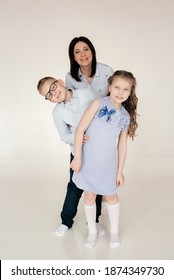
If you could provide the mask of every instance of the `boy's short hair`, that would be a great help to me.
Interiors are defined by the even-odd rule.
[[[50,80],[55,80],[55,78],[51,77],[47,76],[49,77],[45,77],[41,79],[40,79],[37,85],[37,90],[40,92],[42,88],[42,87],[47,80],[52,79]]]

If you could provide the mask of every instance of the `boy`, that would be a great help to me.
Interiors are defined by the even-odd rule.
[[[73,159],[74,145],[74,138],[75,130],[83,114],[86,109],[94,99],[100,97],[97,93],[88,88],[84,88],[79,90],[70,90],[64,86],[64,82],[60,79],[58,80],[52,77],[45,77],[38,82],[37,89],[41,95],[45,97],[45,99],[53,103],[57,103],[53,111],[53,118],[57,129],[59,134],[62,141],[70,145],[71,150],[70,159],[70,163]],[[70,169],[70,180],[67,186],[67,191],[63,206],[61,213],[62,224],[57,228],[56,233],[59,236],[63,237],[72,226],[73,224],[73,220],[77,212],[78,203],[83,191],[77,188],[73,181],[72,182],[73,171],[74,170]],[[99,217],[101,214],[101,196],[97,196],[96,201],[96,217],[97,233],[102,236],[105,232],[101,225],[99,223]],[[87,135],[84,134],[83,143],[85,143],[89,140]]]

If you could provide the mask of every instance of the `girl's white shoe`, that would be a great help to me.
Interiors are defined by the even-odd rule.
[[[110,239],[109,244],[110,248],[112,248],[116,247],[120,245],[120,241],[119,234],[117,233],[113,234],[110,234]]]
[[[95,246],[96,242],[97,235],[93,234],[89,234],[85,242],[85,246],[89,248],[93,248]]]

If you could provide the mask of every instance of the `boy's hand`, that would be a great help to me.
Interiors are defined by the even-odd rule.
[[[83,144],[88,142],[90,138],[89,137],[88,135],[84,134],[83,139]]]

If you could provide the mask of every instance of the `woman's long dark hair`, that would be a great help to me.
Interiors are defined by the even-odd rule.
[[[75,80],[80,82],[81,81],[79,77],[79,64],[75,61],[74,56],[74,49],[75,45],[79,42],[83,42],[87,44],[90,49],[92,53],[92,66],[91,73],[90,77],[93,77],[95,75],[96,71],[96,62],[97,64],[96,56],[96,52],[94,47],[91,41],[87,38],[83,36],[79,36],[81,37],[76,37],[73,39],[72,40],[69,45],[69,50],[70,68],[70,73],[71,75]]]
[[[113,80],[118,77],[126,79],[132,82],[132,86],[130,95],[126,101],[122,103],[122,104],[129,113],[130,115],[130,123],[128,131],[129,136],[134,140],[135,132],[138,126],[137,121],[137,114],[136,110],[137,110],[138,99],[136,95],[135,89],[136,85],[136,80],[132,73],[124,70],[117,70],[108,80],[108,85],[111,85]],[[110,95],[110,93],[107,94]]]

